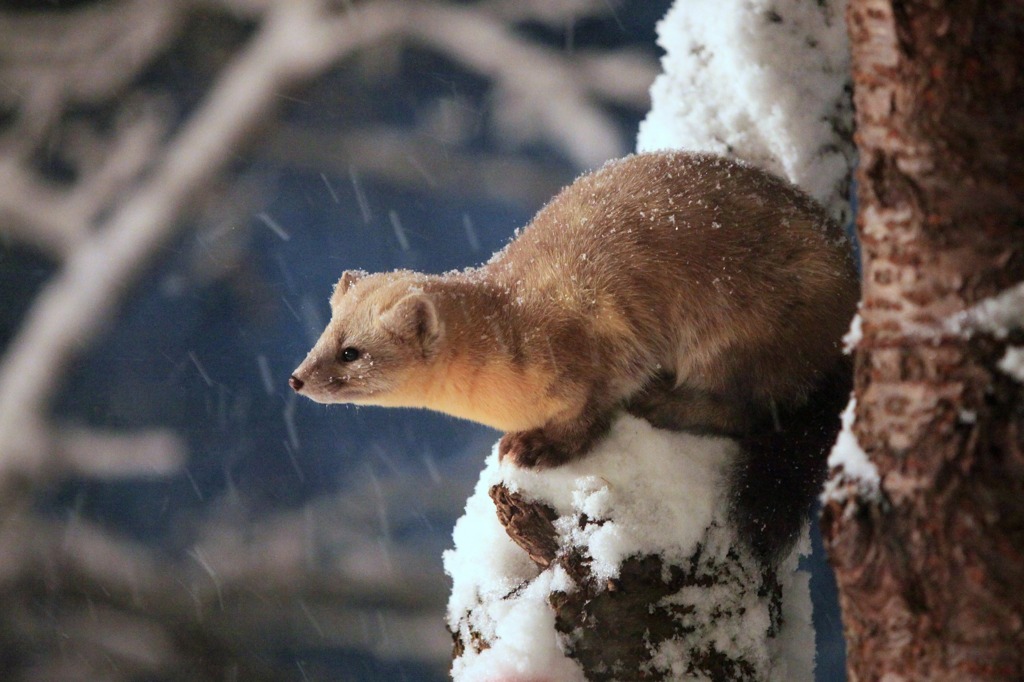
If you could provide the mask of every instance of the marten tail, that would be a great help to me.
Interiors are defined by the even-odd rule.
[[[852,363],[845,359],[823,380],[802,406],[780,414],[768,424],[736,439],[741,443],[741,452],[732,475],[730,517],[741,539],[766,564],[773,563],[788,553],[797,539],[811,504],[820,491],[827,473],[827,456],[840,430],[840,414],[847,403],[852,386]]]

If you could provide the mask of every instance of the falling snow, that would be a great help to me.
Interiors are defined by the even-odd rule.
[[[278,236],[283,241],[288,241],[291,239],[291,235],[273,218],[267,212],[259,212],[256,216],[259,220]]]
[[[368,201],[357,173],[354,165],[349,167],[349,175],[353,190],[356,196],[362,219],[365,224],[370,224],[372,219],[372,215]]]
[[[389,220],[399,245],[403,251],[409,251],[410,245],[404,229],[399,218],[397,211],[393,210],[389,210],[388,213]]]

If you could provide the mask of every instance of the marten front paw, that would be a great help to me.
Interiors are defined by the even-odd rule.
[[[499,457],[502,461],[507,458],[519,467],[526,468],[551,468],[565,463],[571,459],[571,455],[552,441],[540,430],[508,433],[501,438],[499,445]]]

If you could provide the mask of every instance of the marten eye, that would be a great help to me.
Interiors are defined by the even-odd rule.
[[[361,353],[357,348],[353,347],[347,347],[341,351],[340,357],[341,361],[347,363],[352,362],[356,360],[360,357]]]

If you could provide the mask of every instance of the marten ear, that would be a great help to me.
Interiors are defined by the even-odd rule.
[[[332,304],[336,301],[348,291],[350,287],[367,274],[364,270],[345,270],[336,284],[331,297]]]
[[[405,339],[415,339],[422,349],[424,355],[430,354],[434,349],[439,339],[441,331],[441,324],[436,307],[430,295],[425,293],[408,294],[397,302],[380,317],[382,326]]]

